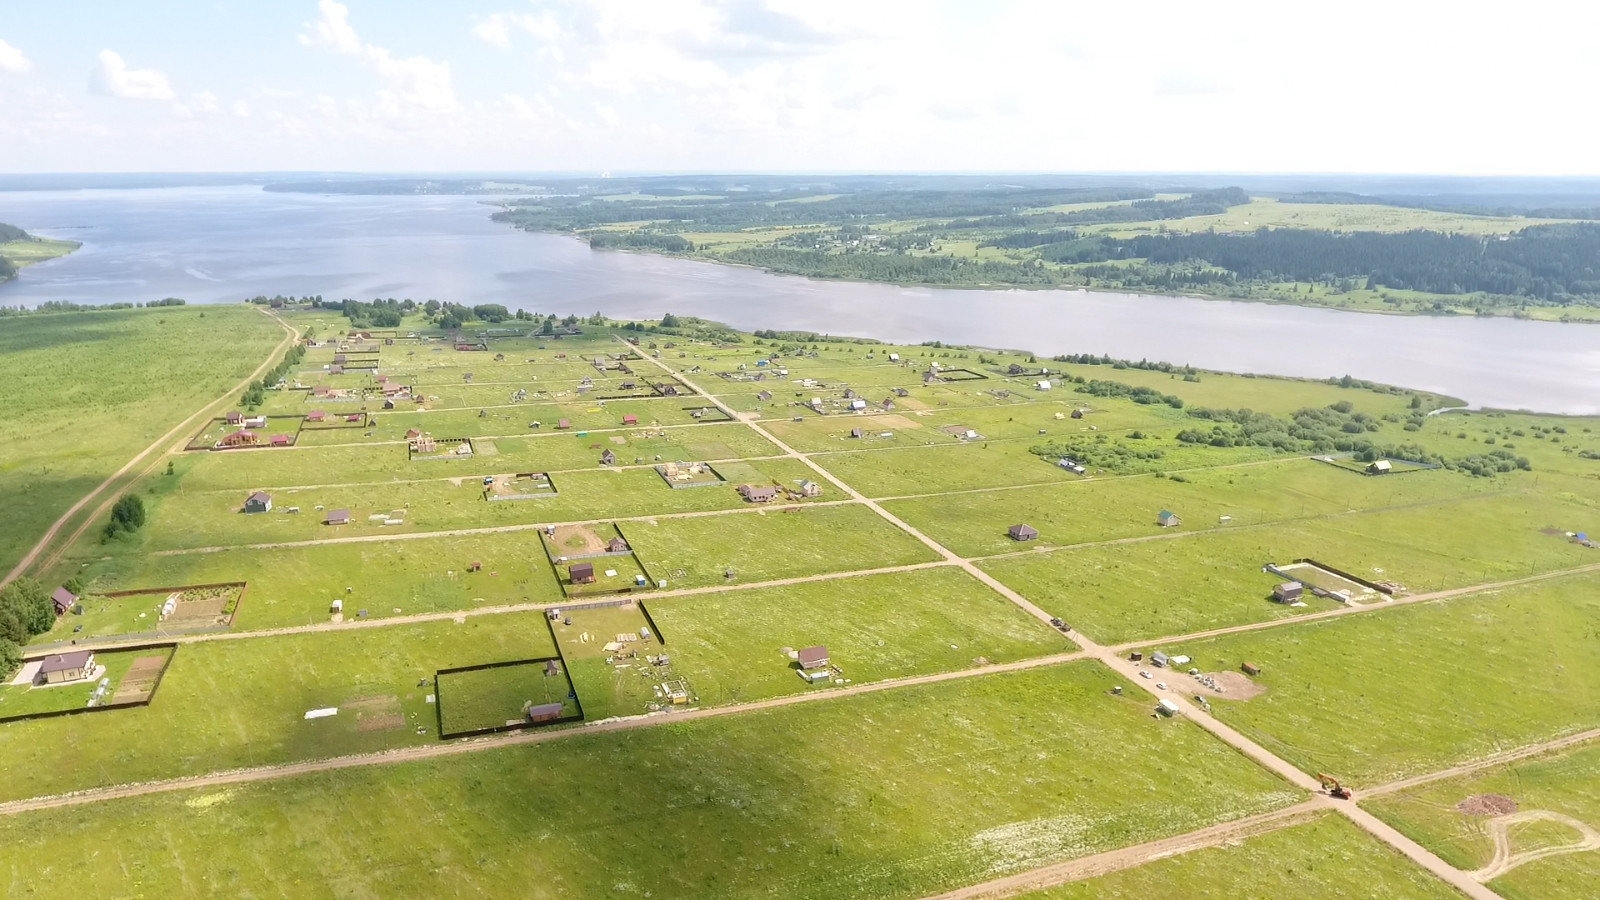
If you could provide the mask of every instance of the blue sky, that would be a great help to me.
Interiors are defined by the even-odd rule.
[[[412,0],[82,1],[20,4],[0,15],[0,172],[326,170],[371,171],[1240,171],[1600,174],[1590,88],[1600,81],[1598,6],[1537,0],[1507,6],[1355,0],[1330,5],[1232,0],[1111,4],[1070,0],[502,0],[441,3]]]

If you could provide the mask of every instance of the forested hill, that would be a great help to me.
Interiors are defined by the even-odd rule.
[[[16,226],[4,223],[0,223],[0,243],[30,239],[31,236],[24,230]]]

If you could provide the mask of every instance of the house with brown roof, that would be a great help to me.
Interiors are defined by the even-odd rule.
[[[802,649],[797,652],[797,659],[802,669],[822,669],[831,666],[831,659],[826,646],[819,645]]]
[[[419,438],[423,433],[417,428],[410,428],[405,433],[405,438],[408,440]]]
[[[779,491],[778,487],[767,485],[768,486],[745,484],[741,484],[737,489],[741,497],[748,502],[757,503],[770,502],[776,498]]]
[[[251,431],[239,430],[224,436],[217,444],[221,447],[251,447],[259,445],[261,438],[259,434]]]
[[[345,525],[349,523],[351,518],[350,510],[346,509],[337,509],[329,512],[325,519],[325,524],[330,525]]]
[[[93,651],[83,650],[73,652],[51,655],[44,658],[35,678],[37,684],[60,684],[92,678],[96,669]]]
[[[237,411],[232,411],[226,414],[225,419],[226,424],[237,427],[244,421],[244,413]]]
[[[79,598],[65,587],[58,587],[52,594],[51,598],[55,614],[59,616],[68,613],[77,603]]]
[[[629,426],[638,425],[638,419],[636,415],[632,414],[625,414],[622,418],[622,423]]]
[[[607,545],[607,552],[612,553],[622,553],[627,552],[631,549],[625,539],[620,536],[618,536],[611,539]]]
[[[272,497],[264,491],[257,491],[248,496],[243,507],[243,511],[248,514],[269,512],[272,508]]]
[[[320,423],[326,419],[326,412],[319,410],[312,410],[306,416],[307,422]]]
[[[569,583],[574,584],[590,584],[596,581],[594,566],[592,563],[574,563],[569,568]]]
[[[278,434],[270,436],[269,441],[270,446],[277,447],[285,447],[293,445],[291,436],[284,434]]]

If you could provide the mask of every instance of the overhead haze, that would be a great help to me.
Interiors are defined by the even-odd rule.
[[[1427,4],[1349,3],[1334,7],[1266,2],[1104,4],[1034,0],[984,3],[815,0],[472,0],[460,3],[291,0],[275,4],[189,0],[136,5],[89,0],[66,12],[52,4],[24,4],[0,19],[0,172],[317,170],[1108,171],[1406,172],[1549,175],[1600,175],[1585,87],[1600,80],[1600,58],[1590,51],[1600,13],[1593,5],[1526,2],[1511,17],[1466,15]]]

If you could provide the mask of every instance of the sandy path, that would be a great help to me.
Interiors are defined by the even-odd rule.
[[[1168,857],[1239,841],[1306,821],[1333,802],[1324,797],[1316,797],[1290,807],[1221,824],[1185,834],[1071,860],[931,896],[925,900],[996,900],[1129,869]]]
[[[1600,727],[1555,739],[1512,749],[1489,755],[1451,768],[1424,774],[1365,789],[1360,793],[1363,798],[1406,790],[1426,784],[1471,774],[1486,768],[1500,766],[1526,758],[1543,755],[1562,749],[1600,739]]]
[[[1497,817],[1486,822],[1486,829],[1494,844],[1494,852],[1491,862],[1485,867],[1470,873],[1473,878],[1485,882],[1497,877],[1525,863],[1552,856],[1600,849],[1600,832],[1586,823],[1566,815],[1546,810],[1529,810]],[[1520,853],[1512,853],[1509,832],[1513,825],[1532,821],[1549,821],[1570,827],[1580,834],[1580,840],[1569,844],[1541,848]]]
[[[34,546],[0,582],[1,587],[18,577],[35,563],[72,518],[148,457],[180,437],[189,435],[200,421],[226,405],[229,399],[260,378],[298,338],[298,332],[278,317],[267,315],[286,332],[283,340],[252,374],[217,399],[185,419],[151,444],[73,505],[55,521]],[[51,565],[115,502],[116,497],[107,497],[45,562],[44,567]],[[140,475],[147,474],[168,455],[164,453],[156,457],[151,467]]]

